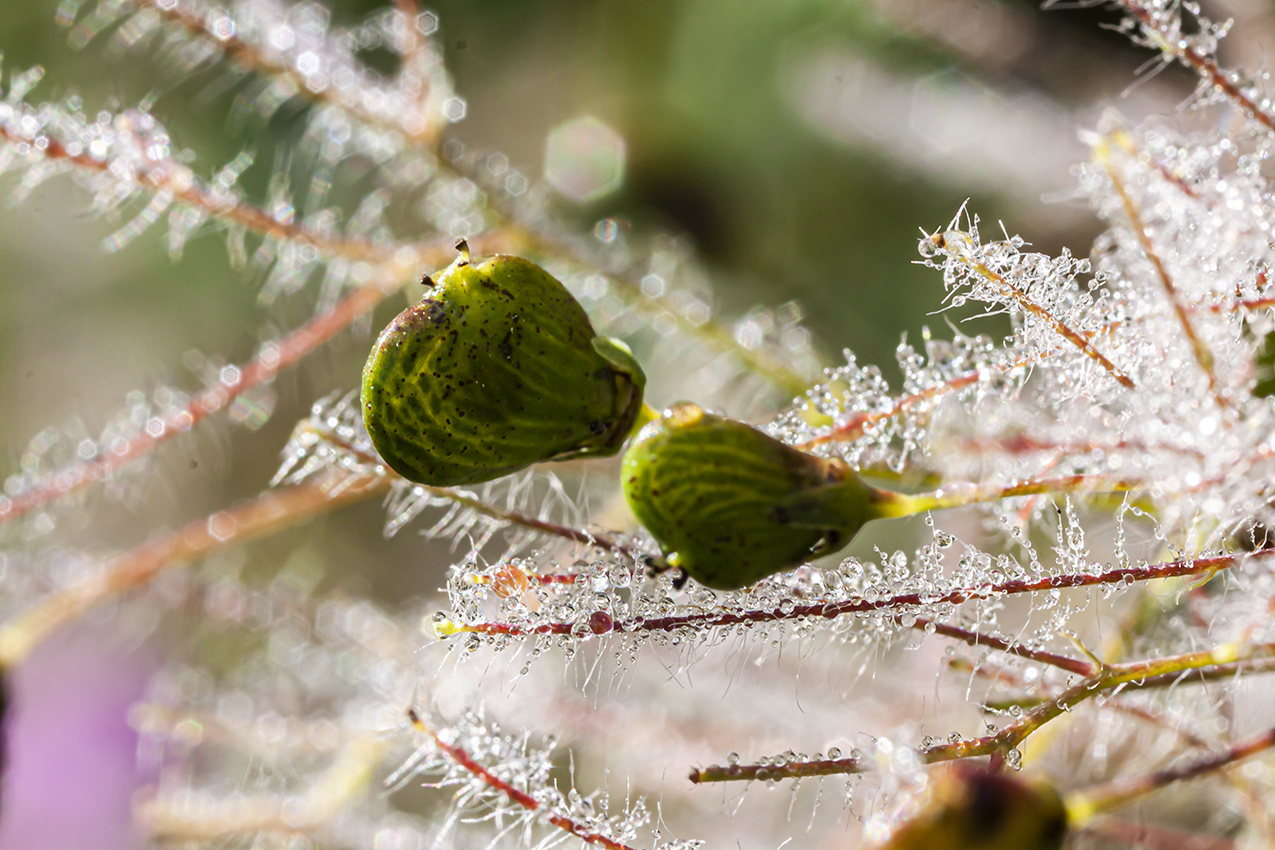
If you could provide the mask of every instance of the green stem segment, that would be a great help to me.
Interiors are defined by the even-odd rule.
[[[649,404],[643,403],[635,418],[628,435],[630,437],[634,436],[647,424],[660,418],[661,412],[653,408]]]
[[[1030,495],[1043,495],[1082,494],[1086,496],[1112,496],[1136,490],[1141,486],[1140,482],[1115,479],[1106,476],[1073,475],[1053,478],[1031,480],[1008,486],[982,486],[965,483],[951,484],[932,491],[915,494],[905,494],[894,491],[873,488],[878,514],[882,518],[908,516],[929,511],[961,507]]]

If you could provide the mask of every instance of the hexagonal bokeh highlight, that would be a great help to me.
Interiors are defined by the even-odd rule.
[[[587,203],[598,199],[619,188],[623,181],[626,149],[624,140],[615,130],[594,116],[584,115],[566,121],[550,131],[547,138],[544,171],[546,180],[562,195],[578,203]]]

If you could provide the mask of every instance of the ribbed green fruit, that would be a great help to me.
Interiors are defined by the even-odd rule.
[[[885,515],[892,495],[869,486],[842,460],[820,458],[800,451],[744,423],[707,413],[694,404],[679,404],[643,428],[627,450],[623,460],[623,490],[634,515],[661,544],[668,567],[679,569],[709,588],[737,589],[778,571],[842,548],[867,521]]]
[[[559,281],[534,263],[519,257],[500,255],[474,265],[462,243],[460,256],[432,282],[424,299],[400,314],[381,333],[363,369],[361,399],[365,426],[378,453],[393,470],[411,481],[436,486],[464,485],[490,480],[539,462],[618,452],[641,410],[645,375],[623,343],[597,335],[582,307]]]

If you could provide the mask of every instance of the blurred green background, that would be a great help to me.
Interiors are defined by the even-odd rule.
[[[446,57],[469,112],[453,133],[467,144],[503,152],[532,179],[540,177],[546,137],[554,127],[585,114],[595,115],[626,137],[628,165],[622,189],[583,208],[562,202],[562,213],[587,228],[601,216],[623,216],[637,228],[682,231],[694,241],[729,315],[797,299],[828,363],[838,363],[843,346],[894,375],[893,352],[901,334],[942,323],[940,276],[915,264],[918,230],[942,227],[968,197],[991,234],[998,219],[1046,252],[1066,245],[1083,254],[1099,228],[1081,201],[1070,197],[1069,164],[1086,154],[1076,135],[1112,103],[1134,115],[1171,110],[1191,89],[1184,75],[1171,70],[1121,96],[1147,54],[1097,24],[1115,19],[1101,10],[1042,12],[1027,2],[915,0],[657,0],[638,4],[616,0],[446,0],[436,5]],[[242,363],[262,339],[299,325],[313,309],[314,289],[264,308],[252,281],[229,267],[219,238],[196,238],[176,264],[168,258],[159,226],[116,255],[101,246],[117,224],[90,211],[84,194],[57,177],[0,217],[0,476],[14,471],[26,441],[48,425],[93,433],[123,406],[126,393],[168,382],[194,387],[182,359],[191,348]],[[264,126],[231,127],[225,116],[237,90],[222,72],[166,81],[146,54],[115,55],[104,36],[77,53],[55,22],[55,0],[7,0],[0,18],[5,73],[39,64],[48,72],[33,100],[81,93],[88,109],[128,107],[151,95],[177,146],[195,151],[194,169],[206,175],[247,147],[259,157],[242,185],[263,192],[273,158],[297,139],[305,114],[287,108]],[[104,508],[84,534],[96,548],[129,546],[158,525],[176,525],[258,491],[270,479],[289,429],[316,397],[355,385],[369,339],[367,329],[343,336],[278,380],[279,405],[271,421],[252,434],[220,421],[166,447],[146,488]],[[368,590],[387,599],[430,591],[439,584],[439,571],[402,570],[420,558],[420,542],[409,532],[367,554],[384,518],[380,506],[366,505],[258,546],[253,561],[340,563]],[[353,24],[379,3],[333,0],[334,24]],[[396,300],[377,311],[375,328],[403,306]]]

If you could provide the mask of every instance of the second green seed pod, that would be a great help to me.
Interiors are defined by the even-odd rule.
[[[623,489],[633,513],[662,546],[667,564],[712,589],[736,589],[821,554],[841,549],[867,521],[881,516],[892,495],[868,486],[844,461],[817,457],[796,449],[747,424],[705,412],[695,404],[679,404],[643,428],[627,450],[623,462]]]

